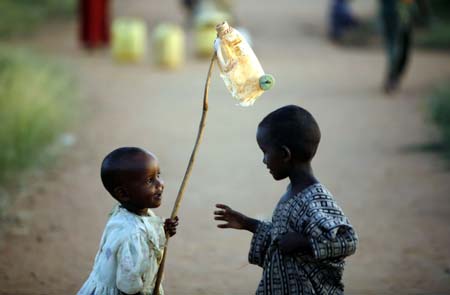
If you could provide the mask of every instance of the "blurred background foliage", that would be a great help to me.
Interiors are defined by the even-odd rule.
[[[450,49],[450,1],[446,0],[430,0],[431,16],[430,24],[428,29],[418,34],[417,39],[417,44],[426,48],[441,49]],[[444,154],[450,159],[450,80],[446,80],[431,93],[429,104],[429,109],[433,122],[437,125],[440,130],[443,150]]]
[[[75,116],[76,104],[76,85],[70,71],[48,59],[25,50],[12,50],[8,48],[0,48],[0,145],[2,149],[0,156],[0,182],[19,171],[31,166],[45,154],[45,149],[54,142],[58,135],[63,132]]]
[[[447,21],[450,17],[450,1],[446,0],[428,0],[430,4],[432,11],[433,14],[440,18],[447,18]]]
[[[450,49],[450,1],[446,0],[429,0],[430,15],[428,19],[424,28],[418,30],[415,43],[420,47],[432,49]]]
[[[0,0],[0,38],[4,38],[22,35],[26,36],[32,34],[42,24],[47,21],[51,20],[66,19],[75,15],[76,7],[76,0]]]
[[[450,161],[450,81],[447,81],[433,91],[430,97],[429,104],[429,108],[432,120],[438,127],[440,129],[442,149],[444,153]]]
[[[13,181],[14,176],[35,165],[44,159],[60,134],[64,132],[73,120],[77,111],[77,85],[70,69],[47,57],[35,53],[29,49],[16,48],[11,41],[4,41],[0,48],[0,144],[1,148],[0,159],[0,185],[10,185]],[[0,39],[10,39],[14,37],[30,36],[45,22],[56,20],[63,20],[75,16],[76,0],[0,0]]]

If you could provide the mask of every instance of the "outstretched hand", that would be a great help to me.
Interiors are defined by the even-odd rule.
[[[227,222],[223,224],[218,224],[217,227],[222,228],[244,229],[254,232],[256,229],[257,221],[248,217],[243,214],[232,209],[226,205],[221,204],[217,204],[216,207],[222,210],[214,211],[215,218],[213,219]]]
[[[177,215],[176,217],[172,219],[168,218],[165,220],[164,225],[164,229],[167,234],[171,237],[176,234],[176,229],[178,225],[178,222],[179,220]]]

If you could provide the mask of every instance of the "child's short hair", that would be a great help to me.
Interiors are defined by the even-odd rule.
[[[307,162],[311,160],[314,156],[317,150],[320,141],[321,135],[319,127],[315,119],[307,110],[295,105],[289,105],[280,108],[270,113],[262,120],[258,126],[268,130],[271,142],[276,145],[288,147],[292,153],[292,158]]]
[[[137,147],[122,147],[118,148],[107,155],[104,159],[101,166],[101,179],[104,186],[107,191],[114,197],[114,190],[116,187],[121,185],[121,180],[126,173],[129,172],[130,162],[136,156],[146,152],[142,149]]]

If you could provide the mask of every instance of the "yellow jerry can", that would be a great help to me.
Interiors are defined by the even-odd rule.
[[[217,36],[216,25],[222,22],[231,18],[229,14],[219,11],[208,8],[199,12],[196,16],[195,21],[195,51],[197,56],[202,57],[209,57],[213,54],[214,50],[214,42]]]
[[[216,39],[217,35],[215,28],[215,24],[214,26],[201,26],[196,28],[195,35],[195,46],[197,56],[202,57],[210,57],[214,51],[214,40]]]
[[[139,19],[123,18],[114,20],[112,28],[112,54],[115,59],[122,62],[137,62],[143,60],[145,57],[147,49],[147,28],[145,22]]]
[[[160,24],[155,28],[152,39],[153,43],[153,56],[155,64],[164,67],[173,69],[178,67],[182,65],[184,61],[185,49],[185,37],[184,32],[179,26],[172,24]]]

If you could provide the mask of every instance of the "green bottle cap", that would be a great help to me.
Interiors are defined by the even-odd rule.
[[[275,82],[275,80],[273,76],[269,74],[264,74],[266,75],[261,76],[259,80],[259,84],[261,89],[265,91],[270,90],[273,86]]]

